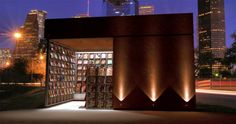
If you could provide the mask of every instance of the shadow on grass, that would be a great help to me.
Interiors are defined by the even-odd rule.
[[[221,106],[217,105],[211,105],[198,103],[196,109],[197,112],[205,112],[216,113],[220,113],[224,114],[222,113],[227,114],[236,114],[236,109],[228,107]]]
[[[45,92],[44,88],[36,87],[15,86],[14,86],[10,86],[12,87],[7,87],[3,88],[8,91],[7,92],[5,95],[1,95],[0,102],[0,111],[16,110],[29,109],[42,108],[44,105],[44,98]]]

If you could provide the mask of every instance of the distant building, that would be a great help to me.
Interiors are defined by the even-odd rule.
[[[103,2],[105,10],[105,15],[108,16],[123,16],[138,15],[138,0],[103,0]]]
[[[212,61],[208,58],[219,59],[224,58],[226,46],[225,39],[225,19],[224,4],[224,0],[198,0],[198,26],[199,46],[199,52],[200,68],[210,68],[212,69],[212,73],[217,73],[221,70],[225,68],[221,63],[217,61],[213,62],[209,62]]]
[[[89,14],[85,13],[87,14],[81,14],[77,16],[72,17],[74,18],[84,18],[89,17]]]
[[[139,15],[150,15],[155,13],[155,9],[154,6],[150,5],[151,6],[139,6]]]
[[[43,39],[44,37],[44,23],[47,13],[46,11],[32,10],[27,14],[27,16],[24,24],[20,29],[21,34],[22,32],[22,38],[16,40],[16,47],[14,51],[14,58],[33,58],[37,56],[38,52],[38,45],[40,41],[40,39]]]
[[[90,0],[86,0],[88,1],[83,1],[83,5],[84,3],[85,5],[87,10],[85,11],[87,12],[81,13],[78,15],[71,17],[74,18],[83,18],[90,17]],[[86,2],[87,3],[85,3],[85,2]],[[87,4],[87,5],[86,6],[86,4]]]
[[[211,52],[213,56],[213,58],[224,58],[225,48],[226,48],[225,39],[225,23],[224,4],[224,0],[198,0],[198,22],[199,28],[198,26],[199,32],[199,47],[200,53]]]
[[[9,48],[0,48],[0,68],[4,68],[8,66],[9,66],[10,62],[12,57],[11,52]]]

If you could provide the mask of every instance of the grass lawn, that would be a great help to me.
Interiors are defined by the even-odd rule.
[[[28,87],[16,85],[12,85],[14,86],[0,86],[0,90],[6,92],[1,92],[0,97],[0,109],[1,111],[6,110],[12,110],[27,109],[40,108],[44,106],[45,92],[44,88],[34,87]]]

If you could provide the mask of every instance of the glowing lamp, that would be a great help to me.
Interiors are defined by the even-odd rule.
[[[10,62],[6,62],[6,66],[9,66],[10,64]]]
[[[22,34],[18,32],[15,32],[13,36],[17,39],[21,38],[22,36]]]
[[[43,55],[40,55],[39,59],[40,57],[40,60],[42,60],[44,59]]]

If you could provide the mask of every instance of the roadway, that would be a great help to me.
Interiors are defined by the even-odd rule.
[[[198,89],[196,90],[197,94],[197,103],[199,104],[219,106],[223,107],[228,108],[236,109],[236,91],[222,90],[203,89]]]

